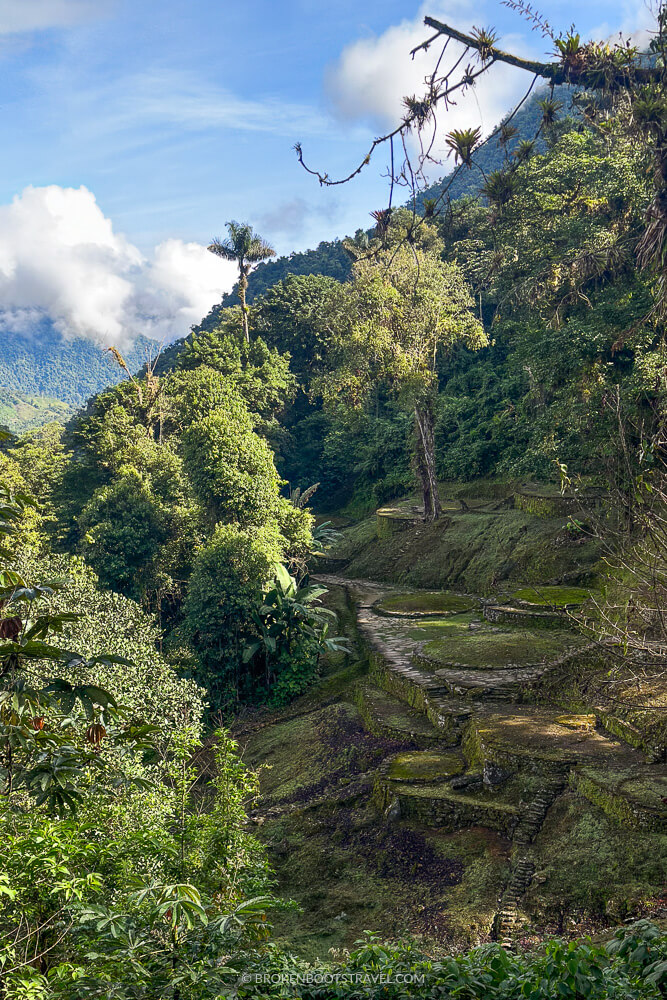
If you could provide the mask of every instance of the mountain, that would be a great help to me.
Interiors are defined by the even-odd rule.
[[[49,396],[23,393],[5,389],[0,389],[0,427],[5,427],[16,434],[21,434],[52,421],[65,422],[75,411],[75,406]]]
[[[0,395],[4,423],[12,423],[6,419],[7,408],[19,403],[19,397],[30,397],[31,405],[48,409],[49,405],[59,401],[71,408],[77,407],[103,388],[122,380],[124,374],[118,364],[102,345],[83,338],[64,339],[49,321],[44,321],[31,329],[30,333],[3,330],[0,336]],[[137,371],[155,351],[155,342],[141,336],[124,355],[130,371]],[[40,397],[43,401],[38,404],[34,401]]]

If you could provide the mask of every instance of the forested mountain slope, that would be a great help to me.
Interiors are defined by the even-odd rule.
[[[14,433],[23,433],[55,420],[63,422],[74,412],[75,407],[61,400],[48,395],[24,393],[6,389],[0,389],[0,426],[6,427]]]
[[[99,344],[84,338],[66,339],[60,334],[49,321],[43,321],[28,333],[3,330],[0,340],[0,390],[46,397],[74,406],[80,405],[92,395],[104,388],[121,380],[124,374],[111,355]],[[124,354],[130,370],[137,371],[155,349],[155,342],[140,336]],[[4,404],[11,405],[11,396],[2,396]]]

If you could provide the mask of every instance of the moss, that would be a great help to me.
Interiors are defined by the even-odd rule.
[[[424,752],[399,753],[391,760],[387,772],[387,777],[393,781],[412,783],[423,783],[445,781],[461,773],[464,769],[464,763],[462,757],[456,753]]]
[[[329,561],[343,564],[362,552],[370,544],[376,540],[376,518],[374,514],[342,530],[337,541],[327,552],[326,557],[320,560],[318,565],[326,565]]]
[[[562,611],[547,611],[524,607],[515,607],[508,605],[491,605],[487,604],[484,608],[484,615],[485,619],[495,624],[508,625],[514,625],[531,628],[562,628],[568,624],[567,618]]]
[[[461,881],[451,889],[441,919],[455,945],[468,946],[489,939],[498,900],[509,875],[509,846],[507,841],[494,831],[478,827],[474,827],[448,835],[448,849],[451,856],[462,860],[464,869]]]
[[[576,501],[569,500],[555,496],[551,497],[543,496],[531,496],[518,493],[513,497],[516,508],[538,517],[547,518],[551,518],[560,514],[565,515],[576,508]]]
[[[442,616],[458,614],[473,610],[478,604],[477,599],[447,592],[429,592],[420,591],[385,597],[375,605],[375,609],[381,613],[404,615]]]
[[[605,728],[611,733],[632,746],[642,750],[653,761],[664,761],[667,757],[667,715],[664,711],[664,690],[662,681],[655,682],[648,678],[643,679],[641,687],[614,685],[614,710],[609,707],[609,685],[610,671],[616,664],[610,662],[597,650],[585,650],[579,655],[546,672],[533,686],[532,698],[540,702],[559,706],[565,710],[578,712],[594,710]]]
[[[560,797],[551,809],[533,847],[537,870],[524,904],[537,924],[555,931],[561,930],[564,915],[567,922],[591,918],[604,924],[624,920],[633,915],[644,915],[650,908],[650,900],[664,892],[664,859],[667,854],[667,837],[651,833],[639,827],[628,831],[580,796],[570,792]]]
[[[378,512],[376,520],[376,530],[377,538],[383,540],[390,538],[395,534],[405,530],[411,526],[415,519],[406,515],[392,515],[381,512]]]
[[[476,945],[488,939],[495,902],[506,872],[507,842],[493,832],[479,828],[449,833],[401,823],[393,826],[379,825],[372,811],[361,808],[353,812],[313,810],[306,815],[287,816],[277,821],[267,821],[258,832],[267,843],[278,874],[278,894],[297,900],[301,911],[289,910],[272,916],[275,943],[306,959],[326,958],[330,948],[351,947],[365,929],[373,928],[386,940],[418,934],[430,951],[450,953],[453,944]]]
[[[463,498],[468,500],[474,497],[487,501],[508,499],[514,495],[519,484],[515,481],[511,481],[491,479],[477,479],[468,483],[442,483],[441,488],[441,495],[445,494],[457,498]]]
[[[512,706],[475,712],[468,724],[464,744],[467,759],[478,766],[482,762],[510,768],[545,769],[562,770],[576,764],[582,765],[599,763],[605,767],[616,768],[625,766],[635,759],[628,749],[610,740],[595,730],[574,729],[558,720],[562,718],[558,712],[527,706]]]
[[[535,606],[560,608],[582,606],[590,597],[593,592],[589,589],[576,587],[554,586],[545,585],[525,588],[516,591],[511,595],[511,599]]]
[[[446,830],[455,830],[477,825],[498,831],[507,836],[511,835],[518,822],[519,810],[516,804],[504,801],[494,794],[458,792],[446,784],[425,785],[394,782],[390,782],[387,787],[385,800],[397,798],[402,818]]]
[[[523,667],[560,659],[565,654],[583,643],[577,635],[567,631],[531,631],[519,628],[512,630],[480,630],[463,635],[454,635],[428,642],[420,652],[419,659],[435,666],[471,669],[509,669],[513,667]]]
[[[366,683],[357,685],[355,692],[355,702],[360,711],[364,725],[373,733],[403,742],[408,742],[420,747],[427,747],[442,740],[442,736],[421,712],[416,711],[384,691]]]
[[[622,719],[605,712],[600,712],[600,722],[608,732],[624,741],[630,745],[647,753],[649,749],[641,732],[634,726]]]
[[[591,714],[567,714],[557,716],[554,721],[559,725],[576,730],[591,731],[595,729],[596,721],[596,716]]]
[[[463,728],[469,718],[471,709],[461,701],[444,704],[441,698],[432,699],[427,689],[402,673],[389,669],[383,659],[375,654],[371,654],[371,673],[374,682],[385,691],[403,701],[411,707],[423,713],[439,733],[443,744],[450,746],[459,744]]]
[[[667,811],[663,805],[667,794],[667,772],[651,771],[647,768],[617,769],[586,767],[571,774],[571,784],[577,791],[603,810],[608,816],[631,828],[641,828],[648,831],[667,833]]]
[[[356,552],[346,569],[347,576],[388,581],[408,587],[482,594],[495,593],[503,582],[516,586],[527,583],[543,584],[572,572],[587,577],[599,556],[599,546],[594,540],[575,546],[563,533],[563,518],[548,520],[536,519],[518,510],[509,509],[495,513],[465,513],[449,515],[438,522],[411,527],[401,534],[400,547],[395,539],[375,540]]]
[[[479,622],[479,616],[474,613],[457,614],[443,619],[427,619],[422,622],[411,622],[409,628],[405,630],[405,635],[418,642],[422,642],[443,637],[443,635],[453,635],[459,632],[468,633],[470,624]]]

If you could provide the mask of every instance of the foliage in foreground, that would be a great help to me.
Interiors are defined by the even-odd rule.
[[[498,945],[488,945],[455,957],[433,960],[408,941],[388,946],[372,933],[357,942],[343,963],[309,966],[291,956],[269,951],[265,960],[249,967],[237,996],[266,1000],[282,997],[294,1000],[332,1000],[337,997],[353,1000],[404,1000],[408,998],[457,998],[461,1000],[640,1000],[663,997],[667,983],[667,935],[645,919],[619,931],[607,946],[551,940],[539,951],[515,955]]]
[[[239,761],[236,744],[221,730],[204,748],[200,722],[201,702],[197,688],[178,679],[151,646],[151,624],[132,601],[113,599],[111,615],[84,566],[78,583],[80,614],[56,603],[67,581],[25,580],[18,570],[26,517],[34,502],[3,487],[0,498],[0,592],[0,830],[4,861],[0,877],[0,997],[4,1000],[44,1000],[64,997],[175,998],[218,996],[242,942],[263,937],[270,878],[263,849],[245,829],[247,803],[257,795],[257,778]],[[147,680],[161,680],[164,712],[150,698],[142,705],[140,668],[126,656],[137,650]],[[124,706],[99,681],[118,679],[125,671]],[[98,643],[107,632],[122,654],[99,651]]]

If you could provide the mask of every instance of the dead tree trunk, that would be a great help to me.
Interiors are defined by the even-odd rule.
[[[416,444],[415,463],[416,469],[421,485],[424,503],[424,517],[427,522],[436,520],[440,517],[442,510],[439,497],[437,483],[435,461],[434,418],[430,405],[426,406],[416,405],[414,411]]]

